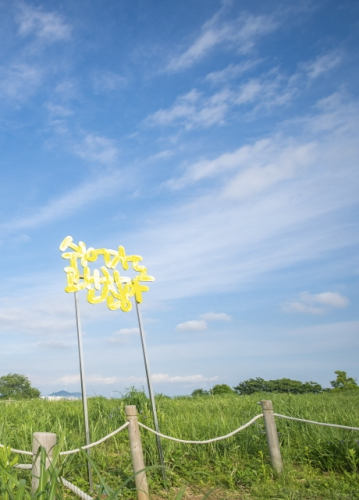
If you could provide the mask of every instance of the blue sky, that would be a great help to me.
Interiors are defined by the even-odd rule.
[[[128,254],[141,254],[150,274],[157,278],[143,298],[142,309],[155,391],[171,395],[184,394],[219,383],[234,385],[250,377],[312,379],[328,387],[335,370],[346,370],[350,376],[359,377],[357,358],[358,340],[358,159],[359,155],[358,42],[359,5],[353,1],[269,1],[162,0],[64,2],[0,2],[0,194],[0,246],[2,289],[0,300],[0,373],[23,372],[45,394],[62,389],[79,390],[79,378],[73,295],[64,293],[66,278],[59,245],[68,234],[94,248],[124,246]],[[80,294],[88,393],[109,395],[132,385],[146,385],[135,312],[110,311],[105,304],[88,305],[85,291]]]

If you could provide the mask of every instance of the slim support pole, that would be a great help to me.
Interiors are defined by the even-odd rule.
[[[153,417],[154,426],[156,431],[160,433],[159,428],[156,409],[154,394],[152,388],[150,372],[147,354],[147,350],[145,340],[142,323],[142,320],[139,305],[137,302],[136,298],[134,298],[137,314],[139,327],[142,346],[145,367],[148,389],[151,402]],[[163,480],[166,482],[167,481],[165,471],[163,452],[161,441],[159,436],[156,435],[156,439],[160,462]]]
[[[44,448],[46,452],[46,461],[45,468],[48,469],[51,463],[52,459],[52,454],[53,448],[56,444],[56,433],[39,432],[33,433],[33,442],[32,451],[33,455],[32,476],[32,494],[36,493],[39,485],[39,481],[41,466],[41,452],[38,453],[40,447]]]
[[[81,387],[83,407],[84,420],[85,426],[85,433],[86,445],[90,444],[89,422],[88,419],[87,395],[86,391],[85,376],[83,355],[82,336],[80,317],[79,304],[78,293],[74,291],[75,301],[76,320],[78,341],[79,359],[80,371]],[[91,465],[89,461],[87,461],[88,475],[90,491],[93,492],[93,486]],[[86,451],[89,457],[90,455],[90,449],[87,449]]]
[[[126,417],[129,422],[128,430],[133,467],[138,500],[149,500],[149,496],[148,487],[145,469],[141,439],[137,416],[137,410],[135,405],[125,406]]]
[[[278,437],[275,419],[274,417],[272,401],[268,400],[262,400],[261,404],[263,412],[265,426],[268,446],[271,460],[271,464],[274,470],[280,475],[283,471],[283,467]]]

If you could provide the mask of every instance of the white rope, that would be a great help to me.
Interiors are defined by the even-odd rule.
[[[79,496],[82,500],[93,500],[93,497],[89,495],[84,492],[79,488],[63,478],[61,478],[61,480],[64,486],[69,489],[74,493]]]
[[[190,444],[205,444],[225,439],[234,435],[244,429],[248,427],[258,419],[264,416],[263,414],[259,414],[251,420],[237,429],[226,435],[204,441],[200,441],[184,440],[168,436],[160,433],[150,428],[139,422],[138,423],[140,426],[153,433],[159,436],[173,441]]]
[[[319,425],[331,427],[340,428],[359,431],[359,427],[353,427],[335,424],[325,423],[309,420],[298,418],[286,416],[280,414],[274,413],[275,417],[283,418],[291,420],[304,422]]]
[[[27,455],[32,456],[33,454],[32,452],[22,451],[24,450],[19,450],[11,448],[11,451],[15,453]],[[6,445],[0,444],[0,447],[4,448],[5,446]]]
[[[90,496],[84,492],[79,488],[63,478],[61,478],[61,480],[64,486],[69,489],[74,493],[84,500],[93,500],[93,497]],[[14,466],[16,467],[14,468],[26,470],[32,469],[32,464],[18,464]]]
[[[67,455],[76,453],[80,451],[81,450],[85,450],[95,446],[103,442],[121,431],[126,428],[129,424],[129,422],[126,422],[125,424],[106,436],[99,440],[95,442],[77,449],[61,452],[60,455]]]

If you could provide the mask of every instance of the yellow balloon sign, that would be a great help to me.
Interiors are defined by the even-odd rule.
[[[147,268],[138,264],[142,261],[142,257],[137,255],[126,255],[125,248],[119,245],[118,250],[86,248],[85,243],[81,242],[77,245],[73,242],[72,236],[67,236],[62,242],[59,249],[63,252],[62,257],[69,260],[69,266],[65,267],[64,270],[67,276],[67,284],[65,291],[69,293],[87,289],[87,299],[89,303],[96,304],[106,300],[108,308],[112,310],[120,309],[125,312],[131,311],[132,306],[130,297],[134,296],[138,303],[142,303],[142,292],[149,291],[149,287],[140,283],[154,281],[153,277],[147,275]],[[130,262],[133,270],[140,273],[132,279],[121,275],[116,267],[120,262],[123,269],[128,271]],[[92,275],[89,267],[89,263],[95,262],[99,256],[103,256],[104,264],[99,270],[94,268]],[[81,271],[78,266],[80,264],[82,268]],[[71,249],[71,252],[67,251],[67,249]]]

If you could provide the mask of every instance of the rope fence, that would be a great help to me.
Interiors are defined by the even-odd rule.
[[[228,434],[203,441],[180,439],[160,433],[138,421],[136,406],[125,406],[127,422],[111,433],[100,439],[88,445],[60,453],[61,456],[71,455],[98,445],[104,442],[126,428],[128,429],[133,466],[138,500],[148,500],[149,496],[140,432],[140,427],[162,438],[185,444],[207,444],[229,438],[252,425],[260,418],[264,418],[267,440],[272,467],[278,473],[283,472],[283,467],[276,425],[275,417],[282,419],[335,428],[359,431],[359,427],[346,426],[342,425],[320,422],[274,413],[272,401],[262,399],[261,404],[263,413],[257,415],[247,422]],[[33,457],[33,464],[16,464],[15,469],[32,470],[33,483],[33,493],[37,490],[39,480],[38,476],[39,464],[38,449],[43,445],[51,464],[52,449],[56,439],[56,435],[52,433],[34,433],[33,448],[32,452],[10,448],[12,452]],[[62,477],[61,483],[83,500],[93,500],[93,497],[89,495]],[[6,445],[0,444],[0,448]]]
[[[112,437],[126,428],[129,424],[129,422],[126,422],[125,424],[106,436],[99,440],[95,442],[77,449],[61,452],[60,453],[61,456],[66,455],[77,453],[82,450],[86,450],[91,448],[105,441],[111,437]]]
[[[251,420],[245,424],[233,431],[226,435],[214,438],[208,440],[200,441],[185,440],[176,438],[162,434],[147,426],[139,422],[138,423],[139,426],[163,438],[173,441],[188,444],[206,444],[225,439],[230,437],[243,430],[248,427],[260,418],[263,418],[263,414],[259,414]]]
[[[280,414],[274,413],[274,416],[281,418],[290,420],[303,422],[318,425],[336,428],[346,429],[359,431],[359,427],[353,427],[335,424],[319,422],[315,421],[298,418],[294,417],[286,416]]]

